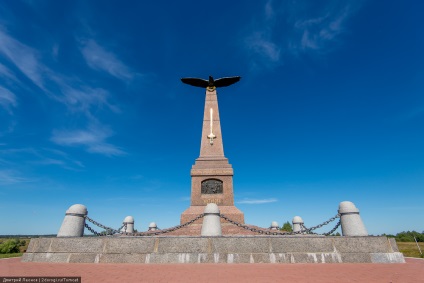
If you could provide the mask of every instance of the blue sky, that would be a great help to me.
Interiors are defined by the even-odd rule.
[[[242,80],[233,86],[218,90],[220,112],[225,154],[234,168],[235,205],[244,212],[247,223],[267,227],[274,221],[282,223],[299,214],[308,226],[318,224],[335,215],[340,201],[350,200],[356,204],[370,233],[377,234],[414,230],[423,231],[424,199],[424,72],[423,2],[419,1],[219,1],[28,1],[0,1],[0,234],[38,234],[57,233],[67,207],[80,202],[88,207],[90,217],[108,226],[118,227],[126,215],[133,215],[137,230],[146,230],[150,221],[156,221],[161,228],[177,225],[181,213],[189,206],[191,166],[199,155],[204,102],[204,90],[181,84],[180,77],[242,76]]]

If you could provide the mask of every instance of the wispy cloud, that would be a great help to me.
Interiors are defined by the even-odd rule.
[[[105,106],[114,112],[119,114],[120,110],[119,107],[109,102],[110,93],[104,89],[100,88],[92,88],[84,85],[77,87],[72,86],[66,82],[57,82],[62,91],[62,95],[55,98],[65,104],[71,111],[77,112],[81,112],[85,113],[89,117],[91,117],[93,108],[98,109]]]
[[[270,68],[283,63],[285,59],[291,56],[297,57],[300,54],[324,54],[329,52],[339,45],[341,41],[340,37],[346,30],[346,24],[348,20],[358,9],[361,5],[361,1],[352,2],[333,0],[318,4],[311,2],[279,1],[269,0],[265,5],[261,15],[254,22],[253,27],[248,35],[246,35],[244,43],[255,65],[260,64]]]
[[[112,131],[101,125],[97,116],[100,109],[110,110],[115,113],[120,113],[119,107],[110,102],[112,95],[106,90],[98,86],[92,87],[90,82],[76,75],[67,75],[45,61],[37,51],[14,38],[0,26],[0,54],[9,60],[9,65],[13,65],[45,94],[50,98],[63,104],[72,112],[84,113],[89,123],[98,125],[87,130],[63,131],[55,131],[52,138],[55,143],[68,146],[85,146],[88,152],[98,153],[110,156],[123,155],[124,151],[109,143],[105,142],[106,138],[112,135]],[[133,76],[131,71],[112,53],[103,48],[93,40],[87,40],[81,50],[88,65],[92,68],[109,74],[122,80],[130,80]],[[0,107],[4,108],[11,113],[11,107],[17,107],[17,99],[14,93],[5,87],[0,87]],[[24,86],[26,82],[20,82],[16,85],[16,78],[9,68],[4,65],[0,64],[0,76],[10,81],[14,80],[13,85],[18,88]],[[54,45],[52,54],[48,54],[57,60],[58,45]],[[53,158],[49,163],[54,163]]]
[[[123,150],[111,144],[106,142],[107,138],[113,135],[113,132],[108,128],[103,126],[95,125],[91,125],[88,129],[80,130],[55,130],[52,135],[51,140],[57,144],[64,146],[81,146],[85,148],[88,152],[92,153],[96,153],[108,156],[117,156],[126,154]]]
[[[37,59],[38,55],[37,51],[30,47],[18,41],[5,32],[1,26],[0,29],[0,53],[6,57],[25,75],[36,85],[42,89],[44,89],[44,81],[41,74],[43,73],[43,65],[39,63]]]
[[[260,32],[259,31],[254,33],[246,39],[247,46],[252,52],[257,54],[262,57],[266,60],[270,62],[278,62],[280,59],[280,54],[281,52],[280,47],[271,40],[269,32],[264,31]]]
[[[347,5],[338,10],[333,9],[324,16],[303,20],[299,20],[294,24],[297,34],[301,35],[300,40],[297,44],[292,44],[291,48],[299,49],[304,51],[306,50],[321,51],[328,50],[328,45],[336,40],[338,36],[344,32],[345,30],[344,24],[353,12],[349,5]]]
[[[111,110],[115,112],[119,112],[119,108],[109,102],[110,94],[104,89],[97,87],[90,87],[82,80],[74,77],[70,78],[59,71],[50,68],[44,64],[41,57],[36,50],[20,42],[8,34],[0,26],[0,54],[4,55],[25,75],[36,85],[42,89],[46,95],[64,104],[72,111],[80,111],[89,114],[91,107],[102,106],[106,106]],[[89,66],[95,69],[107,72],[121,79],[127,79],[132,77],[131,73],[126,66],[119,61],[113,54],[104,50],[92,40],[90,40],[82,50],[85,58]],[[0,76],[12,80],[16,81],[14,74],[5,66],[0,63]],[[11,96],[9,92],[7,96],[3,94],[3,101]],[[59,47],[56,44],[52,49],[56,51]],[[56,56],[55,51],[51,56]]]
[[[261,204],[277,202],[279,200],[275,198],[269,198],[267,199],[246,199],[238,201],[237,202],[237,203],[242,204]]]
[[[0,170],[0,184],[4,185],[8,185],[12,184],[21,183],[31,182],[31,180],[27,178],[23,177],[17,172],[13,170]]]
[[[5,78],[7,80],[15,82],[18,80],[11,70],[4,65],[0,63],[0,77]]]
[[[0,106],[1,106],[5,109],[11,114],[12,113],[10,108],[12,107],[16,107],[17,106],[16,97],[12,92],[5,88],[0,86]]]
[[[129,68],[116,57],[116,55],[111,52],[106,50],[95,42],[94,40],[86,40],[83,44],[81,51],[85,59],[87,64],[93,69],[103,71],[117,78],[125,81],[133,78],[133,75]]]
[[[25,148],[9,148],[5,147],[0,149],[0,155],[2,158],[0,162],[6,165],[11,168],[15,168],[22,167],[22,160],[25,160],[25,164],[38,165],[56,165],[69,170],[79,170],[85,166],[81,162],[70,157],[64,152],[59,150],[46,148],[38,149],[33,148],[29,147]]]

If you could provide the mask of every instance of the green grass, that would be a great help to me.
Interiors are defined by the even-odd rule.
[[[415,242],[397,242],[398,247],[400,252],[402,252],[404,256],[409,257],[414,257],[418,258],[422,257]],[[422,252],[424,253],[424,244],[423,242],[419,242],[419,246],[420,246]]]
[[[23,253],[14,253],[10,254],[0,254],[0,259],[4,258],[8,258],[19,257],[23,255]]]

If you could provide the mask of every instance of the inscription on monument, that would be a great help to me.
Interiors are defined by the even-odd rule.
[[[221,180],[217,179],[208,179],[201,182],[201,193],[204,194],[222,194],[223,192],[223,183]]]

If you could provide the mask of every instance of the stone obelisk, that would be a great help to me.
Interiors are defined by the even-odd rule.
[[[240,223],[244,223],[244,215],[239,209],[234,206],[233,179],[233,169],[224,154],[223,145],[217,97],[216,86],[207,86],[206,93],[202,133],[201,139],[200,156],[196,159],[191,171],[191,177],[192,181],[191,188],[191,206],[181,214],[181,224],[193,219],[204,211],[205,207],[208,203],[215,203],[219,206],[220,212],[229,218]]]

